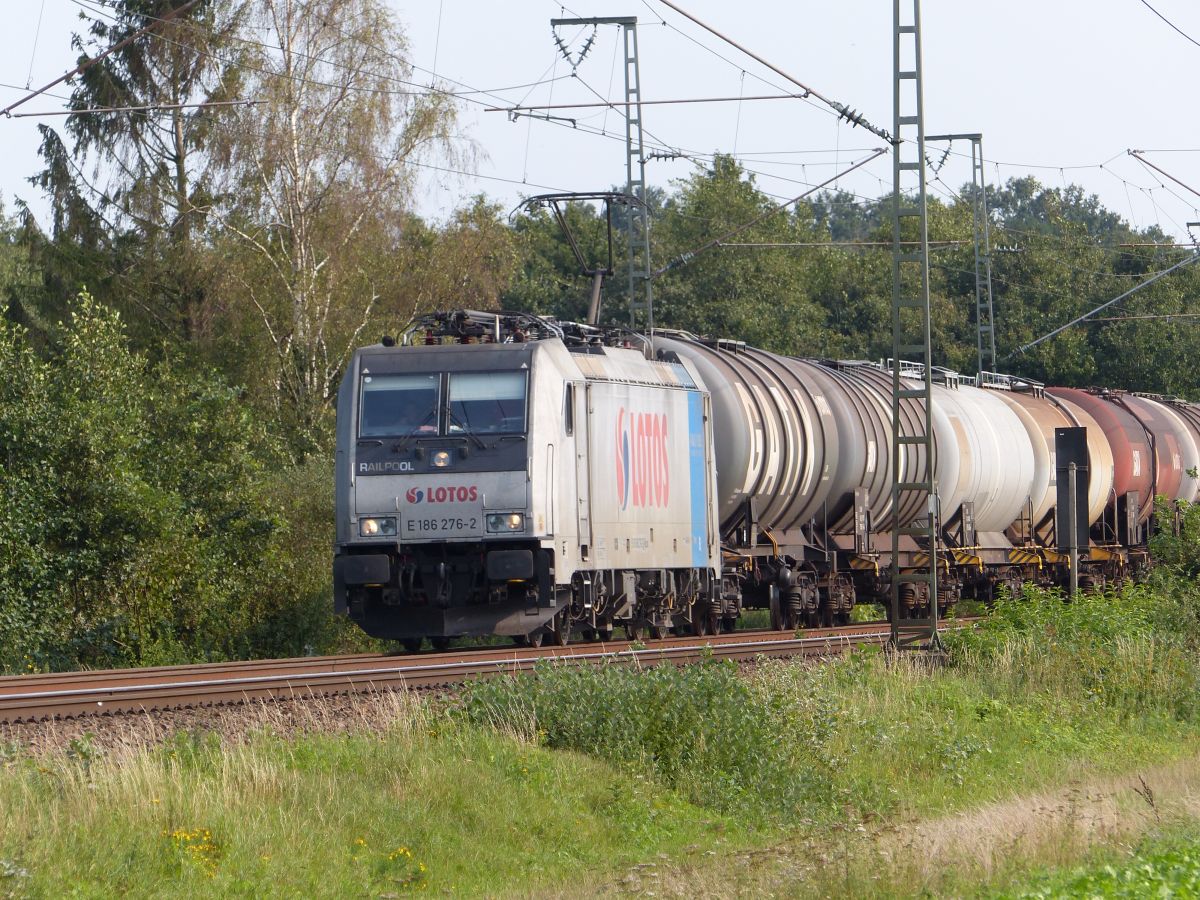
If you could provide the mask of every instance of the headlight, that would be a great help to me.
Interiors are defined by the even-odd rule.
[[[491,533],[503,533],[522,532],[525,528],[525,516],[520,513],[491,513],[486,518],[487,531]]]
[[[451,452],[447,450],[440,450],[432,453],[431,462],[433,467],[444,468],[450,466],[451,462]]]
[[[397,521],[395,517],[381,517],[377,518],[365,518],[360,520],[360,535],[365,537],[384,536],[395,536],[397,527]]]

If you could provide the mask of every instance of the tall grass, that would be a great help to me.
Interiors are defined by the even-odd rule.
[[[299,897],[397,896],[414,891],[472,896],[527,892],[666,853],[700,852],[741,833],[737,824],[691,806],[643,779],[623,779],[613,769],[579,754],[554,754],[524,741],[451,721],[425,701],[392,694],[368,703],[373,715],[344,721],[344,710],[316,702],[306,707],[298,724],[266,707],[252,732],[239,741],[186,731],[161,743],[103,752],[98,742],[80,740],[61,756],[0,755],[0,897],[189,897],[196,896]]]
[[[734,663],[711,661],[683,668],[666,665],[644,670],[614,663],[593,667],[545,665],[529,675],[470,683],[459,712],[469,722],[524,733],[549,748],[577,751],[597,756],[630,774],[651,775],[704,807],[776,821],[791,821],[824,796],[830,781],[822,749],[832,730],[831,708],[824,692],[799,689],[795,684],[785,693],[770,690],[762,679],[743,679]]]
[[[749,669],[711,661],[685,668],[569,667],[548,663],[529,675],[470,683],[453,702],[380,697],[355,721],[320,705],[297,707],[298,719],[266,716],[240,740],[188,733],[152,747],[105,751],[103,742],[78,739],[60,757],[31,756],[0,743],[0,896],[373,895],[419,890],[494,895],[548,891],[584,892],[601,877],[612,886],[622,868],[666,853],[685,860],[679,894],[700,883],[714,895],[756,891],[883,894],[930,889],[961,893],[984,880],[1022,884],[1022,866],[1071,864],[1098,841],[1124,840],[1167,811],[1165,803],[1146,809],[1130,773],[1143,773],[1159,797],[1173,797],[1179,817],[1200,816],[1200,765],[1194,752],[1200,731],[1200,592],[1190,580],[1157,577],[1153,583],[1069,602],[1037,591],[999,605],[981,628],[952,636],[945,666],[873,650],[818,664],[764,659]],[[777,867],[730,869],[727,850],[750,841],[779,845]],[[962,858],[961,878],[945,873]]]

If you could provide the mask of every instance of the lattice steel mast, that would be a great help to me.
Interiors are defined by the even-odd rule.
[[[916,492],[924,498],[925,517],[910,523],[896,522],[892,530],[891,591],[892,642],[896,648],[939,647],[937,626],[938,614],[937,495],[934,477],[934,440],[932,428],[932,376],[925,154],[919,0],[893,0],[894,48],[893,210],[892,375],[893,457],[892,509],[898,516],[902,494]],[[898,563],[907,539],[917,541],[928,554],[928,567],[902,571]],[[914,221],[918,230],[915,251],[902,249],[902,225]],[[920,362],[920,384],[914,387],[912,378],[901,380],[901,360]],[[910,604],[914,610],[927,609],[926,617],[900,618]],[[915,188],[915,197],[904,196]]]
[[[651,333],[654,325],[650,246],[650,225],[646,194],[645,162],[642,120],[642,98],[637,36],[637,18],[632,16],[615,17],[565,18],[551,19],[551,27],[613,24],[621,26],[624,52],[626,163],[627,178],[626,193],[641,202],[629,204],[627,208],[627,267],[628,305],[631,328],[639,328],[639,314],[645,314],[644,327]]]

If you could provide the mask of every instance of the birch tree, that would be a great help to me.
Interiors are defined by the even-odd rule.
[[[382,0],[258,0],[252,27],[260,46],[247,80],[245,96],[258,102],[239,111],[225,135],[226,201],[216,212],[220,225],[259,260],[242,277],[234,276],[241,301],[250,306],[272,353],[274,399],[283,418],[315,437],[322,409],[332,398],[342,368],[377,313],[389,282],[386,258],[399,245],[412,183],[412,163],[426,154],[454,152],[455,108],[449,93],[417,85],[402,32]]]

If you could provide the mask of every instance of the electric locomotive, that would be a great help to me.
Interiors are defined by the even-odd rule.
[[[459,311],[420,318],[397,342],[388,340],[355,352],[340,387],[337,404],[335,606],[373,636],[400,640],[413,650],[426,638],[443,647],[452,637],[498,634],[539,645],[546,637],[565,644],[573,628],[603,639],[622,626],[631,635],[685,630],[704,633],[737,613],[722,606],[710,399],[693,365],[673,354],[654,355],[646,338],[624,330],[563,323],[523,314]]]

